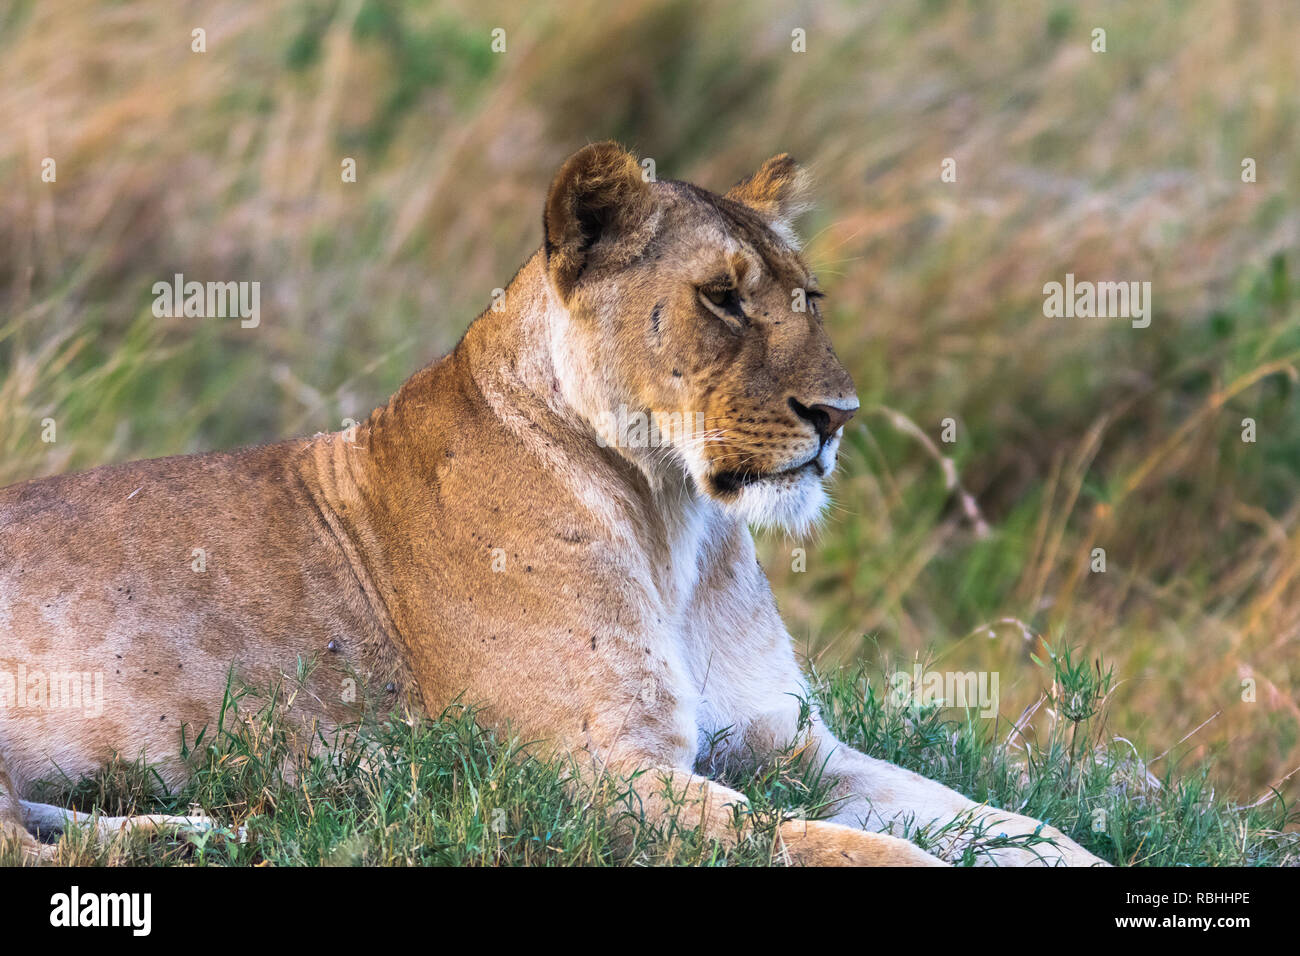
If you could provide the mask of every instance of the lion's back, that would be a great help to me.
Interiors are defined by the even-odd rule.
[[[344,580],[321,555],[317,519],[291,468],[301,441],[230,452],[141,461],[26,482],[0,490],[0,694],[10,694],[0,718],[0,742],[15,772],[26,776],[55,757],[68,772],[95,766],[109,748],[125,753],[175,754],[182,724],[190,724],[190,736],[217,716],[231,665],[257,681],[293,674],[298,660],[324,651],[330,639],[345,647],[362,633],[362,620],[349,609]],[[102,719],[86,721],[87,703],[71,711],[51,697],[56,675],[72,675],[88,687],[102,686]]]

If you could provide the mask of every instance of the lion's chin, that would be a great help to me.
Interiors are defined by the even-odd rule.
[[[726,512],[758,529],[784,531],[799,538],[814,528],[828,503],[826,483],[836,466],[840,437],[837,435],[820,448],[816,457],[773,474],[761,475],[710,472],[707,461],[697,455],[687,456],[687,469],[700,493],[716,502]]]
[[[764,530],[782,530],[796,537],[804,536],[816,523],[827,503],[828,498],[822,479],[810,467],[795,474],[751,482],[719,501],[724,509],[752,526]]]

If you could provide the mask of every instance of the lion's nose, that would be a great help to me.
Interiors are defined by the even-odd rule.
[[[856,403],[849,407],[839,407],[823,404],[805,405],[790,397],[789,404],[796,415],[812,424],[823,443],[829,440],[844,424],[850,420],[859,407]]]

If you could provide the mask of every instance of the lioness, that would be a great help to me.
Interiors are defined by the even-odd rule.
[[[28,783],[57,769],[74,777],[94,770],[111,755],[145,755],[171,784],[182,780],[181,733],[213,724],[232,662],[252,682],[293,673],[298,659],[321,659],[302,701],[326,722],[350,718],[339,687],[356,672],[395,701],[408,696],[434,714],[457,698],[486,705],[479,716],[576,758],[594,774],[649,769],[634,784],[651,818],[669,813],[665,784],[673,787],[712,838],[738,840],[741,794],[709,780],[707,773],[737,756],[769,753],[803,733],[806,754],[837,782],[834,818],[784,823],[779,834],[791,861],[812,864],[935,864],[939,859],[885,830],[970,816],[993,833],[1032,835],[1039,822],[980,805],[935,782],[855,751],[834,738],[814,712],[810,729],[799,713],[808,692],[746,525],[804,530],[823,508],[844,425],[859,407],[853,383],[831,347],[817,307],[821,292],[798,250],[790,222],[800,203],[802,174],[788,155],[777,156],[722,196],[683,182],[646,182],[634,157],[612,142],[586,146],[562,165],[544,202],[544,245],[520,269],[500,302],[477,318],[450,354],[413,375],[387,404],[354,430],[231,452],[137,462],[19,484],[0,492],[0,673],[102,672],[106,691],[100,716],[39,705],[0,707],[0,785],[8,833],[29,839],[23,825],[48,820],[49,810],[19,799]],[[995,862],[1100,862],[1054,829],[1043,829],[1056,843],[996,850]],[[655,441],[627,440],[629,415],[680,415]],[[702,745],[726,732],[706,767]]]

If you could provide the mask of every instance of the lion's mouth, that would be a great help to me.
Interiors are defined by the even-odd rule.
[[[710,481],[716,493],[723,496],[737,493],[745,486],[795,475],[810,469],[820,476],[826,473],[819,459],[820,455],[816,454],[802,462],[776,471],[754,470],[731,470],[714,473],[710,477]]]

